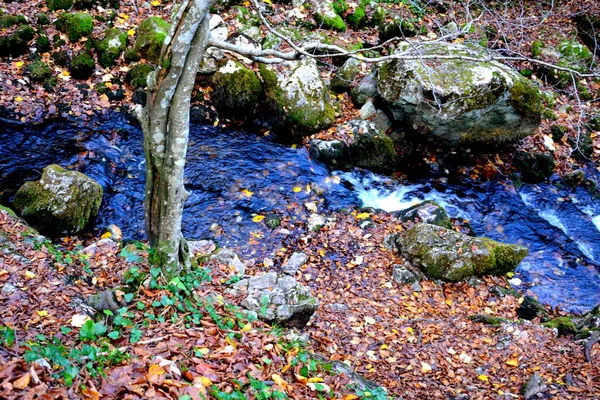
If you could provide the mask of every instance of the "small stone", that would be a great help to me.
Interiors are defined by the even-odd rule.
[[[189,241],[187,242],[190,254],[194,256],[200,256],[207,255],[212,253],[216,250],[217,246],[215,242],[211,240],[200,240],[196,241]]]
[[[521,393],[525,400],[531,399],[546,388],[541,377],[537,373],[533,373],[535,374],[523,385],[521,389]]]
[[[371,100],[368,100],[361,108],[359,112],[360,112],[360,118],[364,120],[365,120],[375,115],[376,115],[377,111]]]
[[[283,266],[282,269],[285,274],[292,276],[294,276],[301,267],[305,265],[308,260],[308,255],[302,252],[296,252],[292,254],[292,255]]]
[[[308,221],[307,226],[309,230],[314,232],[319,230],[326,224],[326,220],[324,216],[317,214],[311,214]]]
[[[420,292],[422,291],[422,287],[418,281],[416,281],[411,284],[412,291],[413,290],[415,292]]]
[[[5,284],[4,285],[1,290],[2,294],[10,295],[18,290],[19,289],[9,282]]]
[[[110,233],[110,239],[111,239],[118,242],[122,240],[122,234],[121,230],[118,226],[114,224],[111,224],[107,226],[105,231],[106,233]]]
[[[422,280],[422,275],[420,272],[413,270],[401,265],[393,265],[392,278],[395,281],[399,283],[406,284],[416,282]]]
[[[227,265],[233,268],[238,275],[244,275],[246,267],[237,255],[232,250],[228,249],[220,249],[218,252],[211,256],[211,260],[218,263]]]
[[[307,210],[312,213],[317,213],[318,211],[317,202],[308,202],[304,204],[304,205]]]

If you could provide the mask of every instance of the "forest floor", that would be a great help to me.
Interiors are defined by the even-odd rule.
[[[304,332],[289,332],[249,318],[233,305],[239,301],[223,293],[226,286],[237,278],[227,265],[208,264],[183,279],[183,283],[195,296],[194,304],[155,282],[143,243],[126,246],[108,239],[67,237],[54,242],[42,241],[23,223],[0,210],[0,287],[0,399],[129,398],[201,399],[208,394],[220,399],[263,398],[345,398],[384,398],[380,391],[352,386],[352,377],[330,373],[331,361],[341,361],[361,375],[386,388],[392,397],[407,399],[517,399],[522,385],[537,373],[546,387],[541,398],[566,399],[600,399],[600,349],[592,352],[593,363],[585,361],[581,345],[570,333],[558,336],[556,331],[542,326],[539,318],[525,322],[515,313],[524,297],[497,288],[508,288],[507,277],[486,278],[473,284],[424,281],[419,285],[401,285],[391,279],[393,266],[405,261],[383,245],[385,234],[404,231],[408,226],[387,213],[372,213],[372,227],[360,228],[363,215],[355,212],[336,214],[336,221],[318,232],[306,231],[279,251],[273,265],[278,266],[296,251],[303,251],[311,257],[296,277],[318,296],[321,306]],[[47,54],[40,55],[58,77],[56,88],[47,88],[29,81],[26,72],[28,56],[0,62],[0,105],[24,124],[59,117],[84,120],[128,108],[133,92],[126,83],[111,83],[112,89],[125,91],[122,100],[110,100],[93,89],[102,82],[123,82],[129,67],[122,59],[113,69],[97,69],[88,81],[76,81]],[[568,139],[576,136],[588,116],[597,106],[597,99],[582,102],[567,91],[559,92],[554,109],[557,119],[544,119],[536,134],[524,140],[520,149],[546,151],[545,140],[555,123],[568,127],[567,136],[554,144],[559,173],[569,173],[577,161]],[[126,305],[103,322],[89,322],[80,304],[89,295],[117,287]],[[122,3],[114,26],[133,31],[148,15],[170,15],[172,4],[153,1],[148,7],[133,7],[130,2]],[[473,177],[491,178],[499,171],[510,171],[509,152],[485,158],[465,172]],[[570,16],[591,5],[571,0],[555,12],[545,25],[558,31],[572,32]],[[24,14],[35,22],[37,13],[46,11],[53,20],[55,16],[41,2],[8,2],[1,5],[11,14]],[[337,123],[356,117],[357,111],[347,93],[339,96],[342,107]],[[376,42],[374,29],[331,34],[368,43]],[[469,317],[478,313],[507,319],[495,326],[472,321]],[[200,81],[193,98],[210,98],[210,89]],[[74,54],[84,48],[85,41],[67,44],[62,50]],[[600,154],[600,136],[592,131],[593,160]],[[598,82],[584,79],[583,84],[598,98]],[[233,26],[237,25],[236,12],[220,14]],[[248,265],[248,275],[262,273],[262,264]],[[96,23],[93,37],[101,37],[107,26]],[[274,4],[277,17],[292,5]],[[539,36],[533,26],[526,48]],[[548,310],[550,317],[565,316],[560,310]],[[435,17],[425,17],[424,23],[434,26]],[[57,33],[51,25],[46,29],[49,37]],[[334,129],[319,135],[333,137]],[[283,220],[281,230],[292,222]],[[128,290],[141,283],[138,291]]]

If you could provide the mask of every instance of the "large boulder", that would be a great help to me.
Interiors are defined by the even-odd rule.
[[[29,52],[29,42],[33,40],[35,33],[34,29],[25,24],[21,24],[12,34],[0,36],[0,58],[11,56],[16,57],[25,54]]]
[[[92,179],[79,172],[67,170],[57,165],[50,165],[44,169],[41,180],[26,182],[17,192],[14,199],[14,207],[32,226],[46,232],[57,234],[68,233],[75,233],[83,229],[91,218],[97,215],[101,203],[103,192],[102,187]]]
[[[111,28],[106,31],[103,39],[101,40],[95,41],[94,46],[98,54],[98,62],[101,66],[106,68],[114,65],[119,56],[125,49],[127,45],[127,33],[115,28]]]
[[[246,308],[257,313],[258,317],[271,323],[275,322],[284,326],[291,327],[303,328],[317,309],[319,304],[317,299],[311,295],[310,289],[297,282],[293,277],[286,275],[279,275],[273,271],[272,272],[242,280],[234,284],[234,291],[245,293],[246,297],[240,304]]]
[[[401,253],[409,260],[412,265],[417,267],[430,278],[452,281],[462,281],[472,276],[501,275],[514,269],[528,253],[528,248],[518,245],[501,243],[490,239],[472,237],[435,225],[424,223],[419,223],[410,228],[401,236],[397,236],[396,243]]]
[[[398,53],[418,57],[414,60],[394,59],[383,64],[378,71],[378,92],[396,120],[407,125],[415,134],[431,141],[453,145],[464,145],[498,143],[514,141],[532,134],[540,124],[542,110],[541,94],[537,86],[513,70],[497,62],[477,62],[458,58],[418,59],[423,56],[451,56],[484,59],[488,57],[484,49],[477,46],[441,43],[425,45],[415,50],[405,43],[399,46]]]
[[[254,71],[247,68],[239,61],[229,60],[221,66],[213,76],[213,82],[214,90],[211,97],[214,105],[221,116],[229,118],[240,119],[247,119],[253,117],[255,109],[259,106],[263,93],[262,84],[257,75]]]
[[[286,128],[298,134],[311,134],[331,126],[335,117],[335,108],[333,104],[333,99],[327,87],[321,78],[315,60],[307,59],[291,64],[291,71],[287,71],[278,77],[271,69],[261,68],[261,76],[265,84],[265,93],[269,101],[274,103],[281,119],[280,123]]]
[[[71,13],[65,13],[61,14],[55,23],[55,27],[61,32],[65,33],[71,42],[76,42],[83,37],[91,36],[94,24],[91,15],[85,12],[73,12]]]
[[[134,52],[140,57],[145,59],[154,64],[158,63],[161,50],[165,39],[170,29],[170,25],[159,17],[155,16],[152,16],[140,23],[137,33],[137,37],[133,47]]]

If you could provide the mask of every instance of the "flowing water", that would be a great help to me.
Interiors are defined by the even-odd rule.
[[[275,212],[292,220],[306,220],[305,201],[320,201],[320,209],[326,212],[363,205],[389,211],[404,209],[423,200],[433,199],[445,207],[451,217],[468,220],[476,234],[529,247],[530,253],[517,269],[522,290],[529,289],[536,293],[542,302],[577,312],[587,311],[600,302],[600,204],[584,190],[559,190],[552,184],[526,185],[518,189],[509,182],[475,182],[453,183],[437,180],[401,184],[389,178],[362,171],[331,173],[323,166],[311,160],[305,148],[293,149],[254,135],[199,125],[192,127],[186,172],[186,188],[191,192],[184,214],[184,234],[189,238],[216,238],[221,245],[236,248],[244,257],[263,257],[277,251],[284,238],[251,219],[256,215]],[[82,127],[62,122],[51,122],[37,126],[5,126],[0,129],[0,202],[8,205],[17,188],[26,180],[38,179],[44,166],[53,163],[76,169],[92,177],[103,186],[105,193],[100,213],[95,222],[96,231],[113,222],[122,228],[125,238],[143,239],[143,209],[144,163],[141,134],[137,127],[129,124],[124,115],[116,114],[109,119]]]

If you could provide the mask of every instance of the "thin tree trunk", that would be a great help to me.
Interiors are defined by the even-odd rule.
[[[181,268],[189,266],[189,256],[186,242],[181,232],[183,207],[189,193],[184,188],[184,170],[189,132],[189,120],[190,98],[198,68],[206,48],[209,34],[208,0],[186,0],[181,6],[174,19],[171,30],[162,49],[159,68],[148,78],[147,103],[138,115],[144,134],[144,146],[146,165],[145,213],[146,231],[153,253],[150,258],[152,264],[163,269],[164,278],[168,281],[180,272]]]

